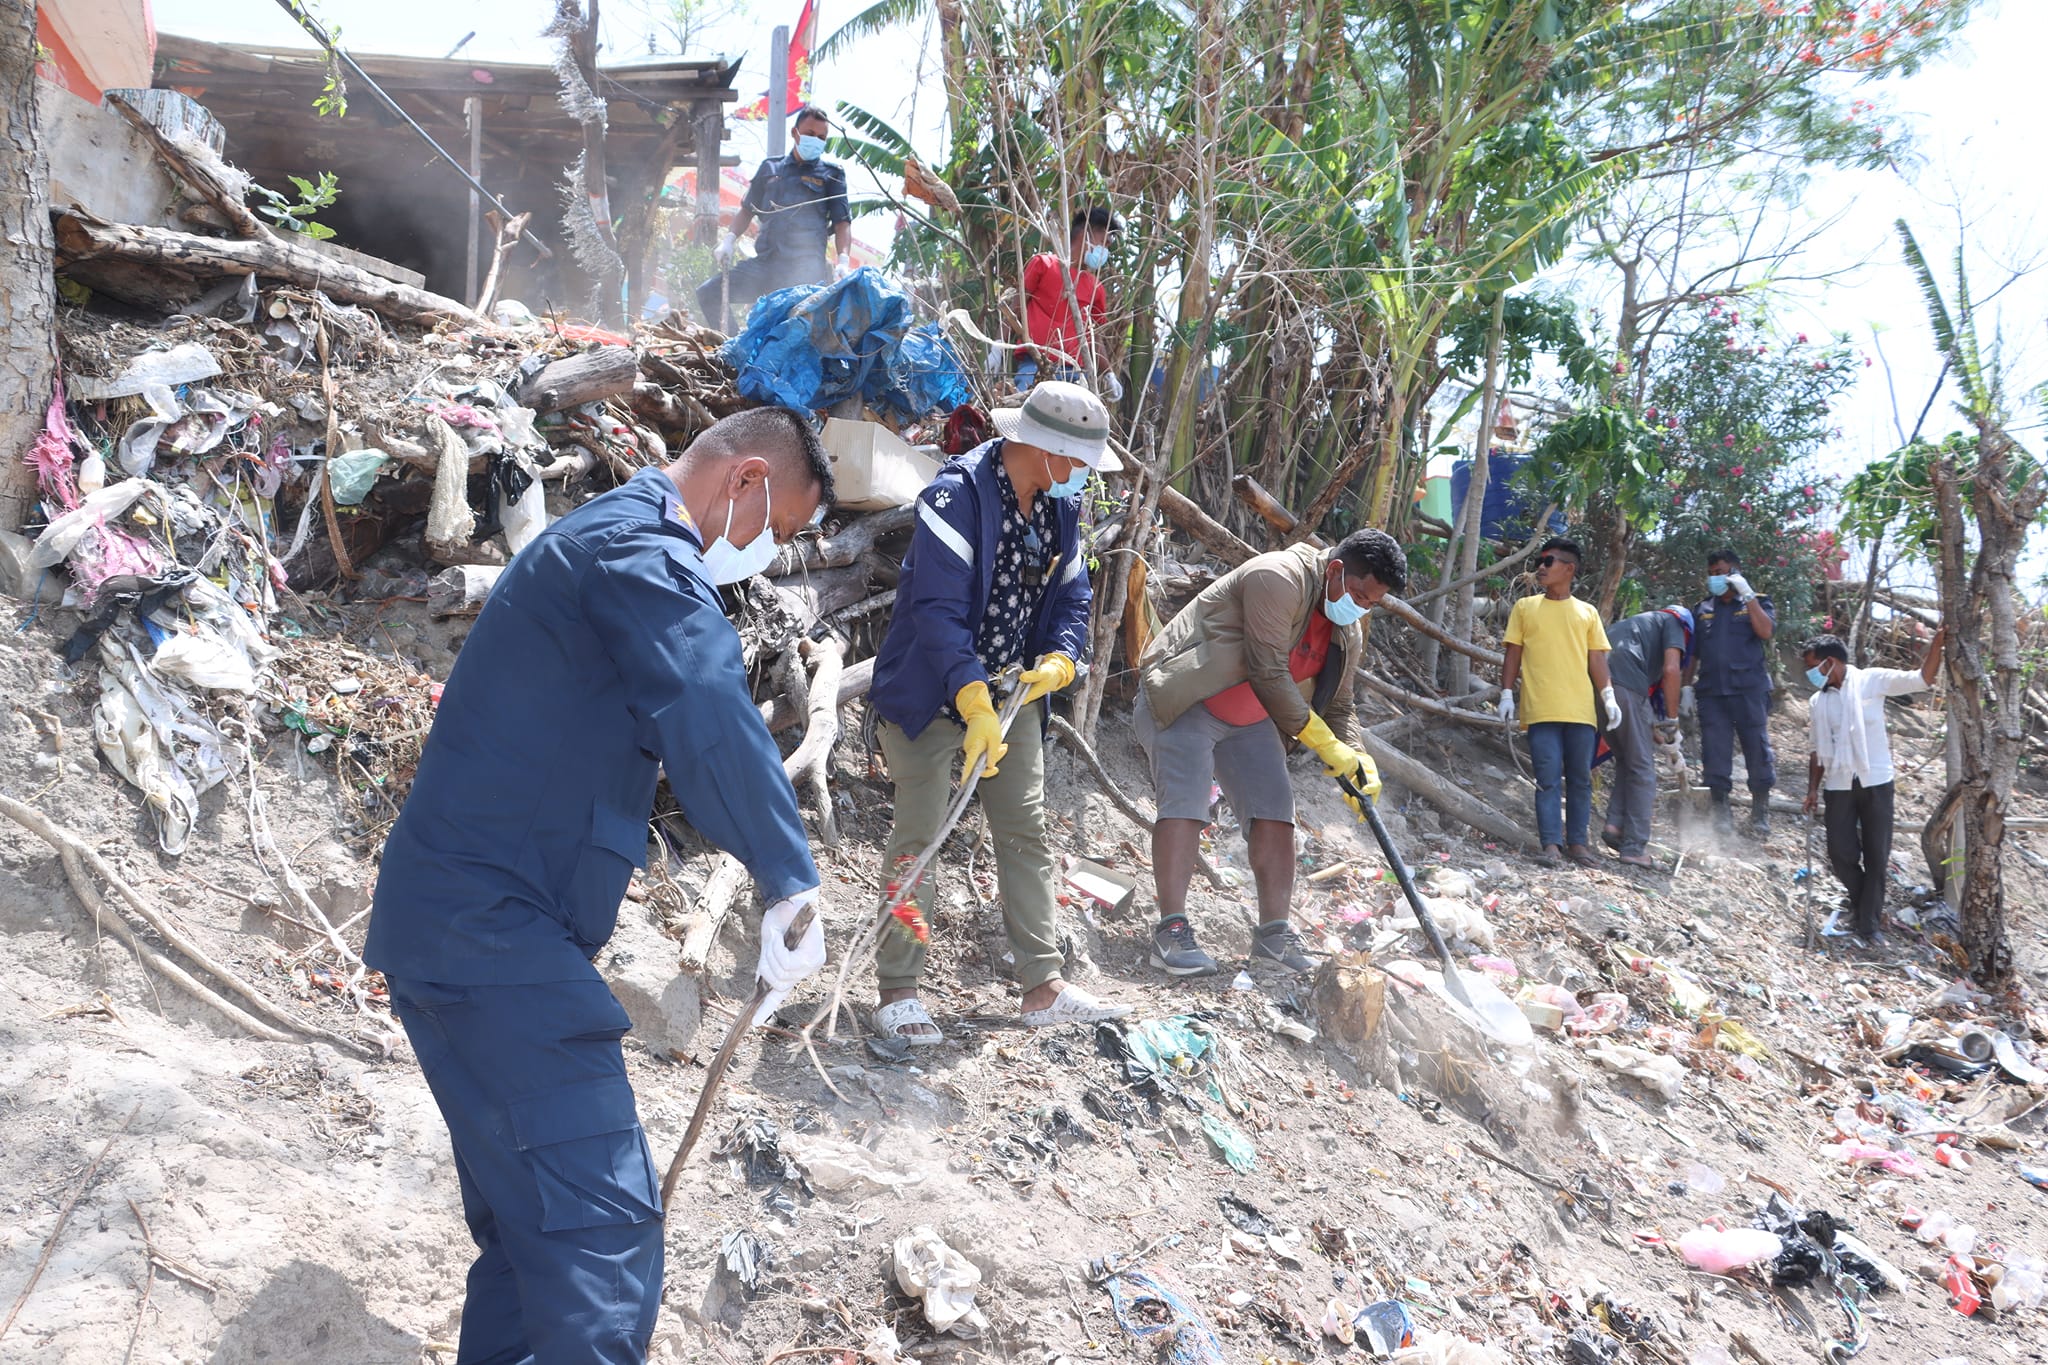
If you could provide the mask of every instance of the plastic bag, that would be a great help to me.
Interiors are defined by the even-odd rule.
[[[1723,1229],[1702,1225],[1683,1235],[1678,1244],[1680,1252],[1688,1264],[1715,1274],[1725,1274],[1731,1270],[1775,1260],[1783,1248],[1783,1240],[1773,1233],[1753,1228]]]
[[[935,1330],[965,1337],[976,1337],[989,1326],[987,1318],[973,1301],[982,1279],[980,1270],[963,1255],[946,1244],[932,1228],[921,1224],[895,1241],[893,1251],[894,1274],[902,1292],[922,1302],[927,1319]]]
[[[329,462],[334,501],[338,504],[352,506],[360,504],[369,492],[382,468],[391,458],[387,453],[373,449],[359,449],[336,456]]]

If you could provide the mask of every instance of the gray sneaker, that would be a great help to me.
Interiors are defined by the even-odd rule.
[[[1212,976],[1219,970],[1216,960],[1198,948],[1192,928],[1184,914],[1162,920],[1155,929],[1149,963],[1173,976]]]
[[[1297,974],[1307,974],[1315,970],[1316,964],[1304,951],[1302,941],[1289,920],[1261,923],[1254,932],[1251,959],[1254,964],[1277,965]]]

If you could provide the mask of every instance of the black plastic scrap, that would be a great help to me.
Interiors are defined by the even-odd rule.
[[[1262,1237],[1276,1234],[1280,1229],[1255,1205],[1231,1192],[1218,1194],[1217,1201],[1225,1218],[1234,1226],[1249,1234]]]
[[[1850,1227],[1825,1210],[1802,1213],[1774,1193],[1757,1212],[1752,1225],[1777,1235],[1784,1245],[1773,1266],[1772,1283],[1779,1287],[1798,1287],[1820,1280],[1832,1283],[1838,1274],[1852,1280],[1870,1294],[1881,1294],[1888,1286],[1878,1267],[1858,1253],[1835,1247],[1836,1232]]]
[[[728,1234],[721,1243],[720,1254],[723,1269],[737,1280],[747,1297],[752,1298],[758,1291],[761,1269],[771,1261],[767,1249],[752,1232],[742,1229]]]
[[[1568,1360],[1574,1365],[1610,1365],[1620,1356],[1624,1343],[1618,1338],[1589,1326],[1580,1326],[1570,1332],[1565,1342]]]
[[[781,1147],[778,1127],[771,1119],[757,1115],[741,1116],[716,1149],[720,1155],[741,1158],[749,1186],[778,1186],[788,1182],[808,1197],[814,1192],[801,1169]]]

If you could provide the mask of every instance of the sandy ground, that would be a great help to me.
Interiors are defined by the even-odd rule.
[[[953,1039],[904,1063],[878,1057],[855,1031],[822,1050],[838,1095],[785,1039],[747,1044],[670,1215],[668,1282],[655,1359],[767,1361],[792,1348],[847,1361],[886,1324],[920,1360],[1155,1360],[1159,1354],[1119,1326],[1093,1262],[1116,1253],[1163,1275],[1234,1363],[1356,1355],[1317,1331],[1329,1302],[1405,1298],[1419,1326],[1491,1342],[1513,1360],[1560,1361],[1573,1328],[1590,1330],[1594,1359],[1717,1362],[1739,1334],[1772,1362],[1812,1359],[1847,1323],[1829,1294],[1688,1271],[1671,1245],[1707,1216],[1743,1225],[1774,1187],[1841,1218],[1908,1275],[1908,1287],[1865,1305],[1871,1361],[2038,1360],[2048,1354],[2041,1312],[1965,1320],[1918,1271],[1936,1258],[1897,1223],[1904,1205],[1955,1212],[2012,1254],[2048,1255],[2048,1198],[2013,1171],[2039,1155],[1983,1150],[1968,1173],[1933,1166],[1930,1139],[1905,1139],[1928,1173],[1904,1180],[1843,1166],[1822,1149],[1859,1079],[1896,1093],[1906,1081],[1859,1040],[1852,1015],[1870,1002],[2025,1026],[2018,1004],[1929,1010],[1953,971],[1916,935],[1881,950],[1799,947],[1798,821],[1758,849],[1692,838],[1677,877],[1541,870],[1393,800],[1396,835],[1416,863],[1474,876],[1505,955],[1527,976],[1631,997],[1621,1040],[1673,1049],[1689,1067],[1675,1102],[1602,1070],[1556,1034],[1522,1050],[1488,1049],[1426,998],[1390,1007],[1415,1042],[1296,1041],[1273,1027],[1313,1012],[1307,983],[1236,984],[1234,960],[1212,980],[1169,984],[1143,964],[1150,888],[1123,917],[1069,910],[1077,976],[1147,1020],[1193,1014],[1226,1041],[1219,1061],[1156,1092],[1134,1084],[1111,1039],[1084,1027],[1037,1033],[1015,1028],[990,875],[960,876],[970,829],[950,852],[928,997]],[[450,1360],[468,1257],[443,1127],[407,1052],[363,1060],[331,1046],[252,1042],[97,934],[46,845],[11,824],[0,829],[0,1101],[1,1297],[20,1294],[88,1165],[105,1152],[0,1350],[0,1361],[379,1362]],[[63,678],[46,623],[0,643],[0,686],[11,699],[0,786],[84,834],[199,940],[272,997],[337,1030],[374,1039],[384,1025],[290,975],[307,939],[236,895],[260,890],[237,780],[215,794],[185,856],[161,857],[129,791],[88,748],[91,678]],[[324,769],[279,738],[257,774],[281,842],[338,923],[359,911],[375,872],[362,816]],[[628,1058],[658,1163],[672,1152],[752,959],[745,912],[714,948],[701,1028],[629,1039]],[[1367,936],[1396,895],[1359,829],[1303,762],[1302,866],[1354,869],[1300,893],[1317,933]],[[926,1223],[979,1267],[989,1328],[977,1341],[935,1336],[888,1274],[893,1239]],[[835,943],[864,915],[889,789],[849,734],[835,768],[846,846],[825,860]],[[1058,749],[1048,758],[1058,846],[1145,876],[1143,836],[1111,809],[1077,759]],[[713,1149],[758,1118],[800,1170],[848,1142],[916,1182],[900,1190],[811,1188]],[[1695,1047],[1642,956],[1683,967],[1771,1050],[1744,1072],[1728,1053]],[[1520,774],[1457,735],[1429,735],[1417,752],[1514,811],[1527,809]],[[2044,877],[2020,862],[2010,893],[2026,990],[2042,990]],[[1237,960],[1249,949],[1248,894],[1198,886],[1193,905],[1207,947]],[[395,611],[358,636],[442,674],[455,635]],[[652,902],[631,902],[607,971],[642,982],[668,951]],[[2045,1097],[1994,1075],[1941,1090],[1978,1127]],[[1108,723],[1102,757],[1139,801],[1149,789],[1122,723]],[[1226,1122],[1257,1146],[1250,1171],[1224,1165],[1202,1120]],[[1273,1231],[1253,1237],[1225,1219],[1225,1192],[1254,1205]],[[1784,767],[1804,762],[1796,700],[1780,715]],[[1228,877],[1243,869],[1242,844],[1226,831],[1213,849]],[[2020,1142],[2038,1148],[2044,1109],[2013,1121]],[[27,709],[62,720],[62,753]],[[1932,793],[1924,774],[1903,803],[1917,813]],[[1600,1333],[1650,1323],[1645,1344]],[[757,1252],[755,1286],[727,1266]],[[1905,839],[1898,866],[1925,876]]]

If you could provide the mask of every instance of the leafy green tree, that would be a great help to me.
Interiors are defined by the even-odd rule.
[[[1706,558],[1715,548],[1734,548],[1773,601],[1787,638],[1814,626],[1815,589],[1829,544],[1820,519],[1832,485],[1815,471],[1814,458],[1834,435],[1832,408],[1853,381],[1858,359],[1846,340],[1780,335],[1757,315],[1760,304],[1713,300],[1689,310],[1678,333],[1654,357],[1655,375],[1641,403],[1611,395],[1626,386],[1626,374],[1610,376],[1605,396],[1554,427],[1539,444],[1527,476],[1537,488],[1555,490],[1584,526],[1604,614],[1621,615],[1669,602],[1691,603],[1703,597]]]

